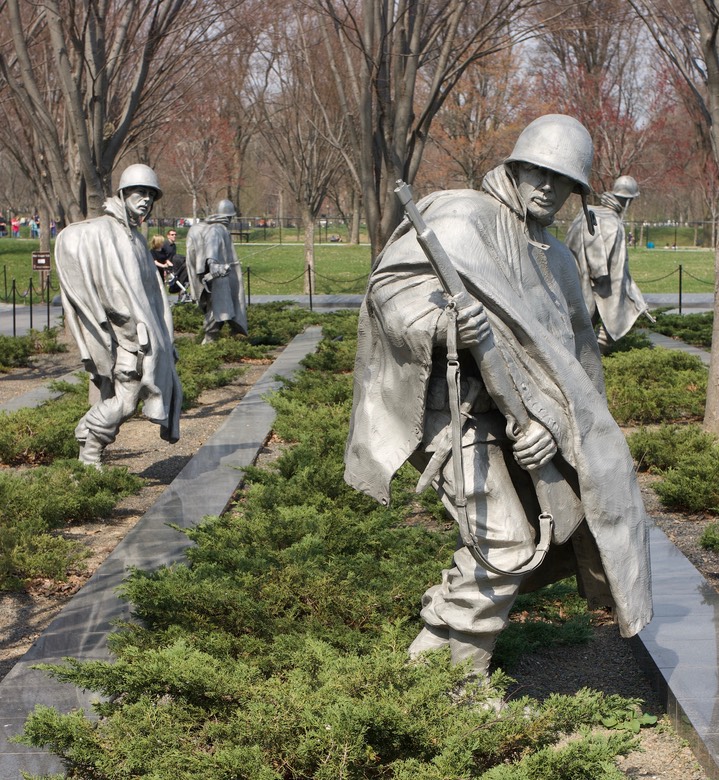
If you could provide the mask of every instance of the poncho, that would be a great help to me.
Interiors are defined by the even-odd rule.
[[[144,323],[150,344],[143,361],[140,398],[144,416],[161,426],[161,437],[172,442],[178,440],[182,393],[175,367],[172,315],[165,291],[143,236],[127,223],[124,203],[117,196],[104,203],[106,215],[70,225],[59,233],[55,247],[55,262],[61,288],[61,297],[68,326],[75,339],[85,368],[92,376],[113,381],[117,345],[132,353],[139,350],[138,323]]]
[[[621,632],[625,637],[637,633],[652,617],[647,519],[625,438],[608,411],[597,344],[581,294],[575,263],[569,251],[544,229],[538,241],[528,235],[523,206],[503,165],[486,176],[483,193],[469,190],[437,192],[417,204],[457,268],[471,294],[484,304],[494,332],[495,341],[530,414],[551,432],[564,459],[576,470],[586,522],[595,540],[614,601]],[[427,386],[438,320],[447,301],[407,222],[397,229],[375,264],[360,315],[351,426],[345,454],[346,482],[385,504],[389,503],[391,478],[422,441]],[[547,328],[541,311],[527,304],[522,285],[523,263],[541,262],[543,251],[563,258],[558,275],[552,281],[571,307],[573,338],[565,340]],[[405,329],[391,330],[391,307],[401,307]],[[554,306],[552,286],[547,287],[546,306]]]

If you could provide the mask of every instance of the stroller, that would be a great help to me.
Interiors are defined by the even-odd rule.
[[[192,302],[192,296],[188,290],[189,278],[186,266],[186,260],[185,256],[175,254],[172,259],[173,265],[173,270],[167,276],[168,292],[178,294],[178,298],[177,303],[185,303]]]

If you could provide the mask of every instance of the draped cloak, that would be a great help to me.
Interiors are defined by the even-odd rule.
[[[568,343],[547,330],[541,316],[523,299],[522,262],[528,262],[538,245],[529,241],[523,205],[502,165],[486,176],[482,192],[467,190],[436,192],[417,204],[429,227],[433,229],[459,272],[469,292],[484,304],[499,349],[530,416],[541,422],[553,436],[564,459],[576,470],[586,522],[596,545],[623,637],[636,634],[652,617],[647,519],[626,440],[607,408],[599,353],[581,291],[572,253],[544,229],[540,238],[546,249],[563,258],[559,278],[554,279],[571,308],[574,336]],[[387,506],[392,477],[420,444],[423,436],[426,395],[438,322],[447,300],[406,219],[397,229],[376,261],[360,313],[351,426],[345,454],[345,480]],[[546,306],[553,306],[552,290],[548,288]]]
[[[182,400],[182,389],[176,372],[172,315],[165,291],[143,236],[128,224],[124,204],[117,196],[106,201],[104,216],[69,225],[59,233],[55,247],[55,262],[61,288],[61,297],[67,324],[77,344],[83,364],[97,384],[101,379],[113,384],[117,345],[134,354],[139,351],[138,324],[144,323],[149,339],[149,346],[143,359],[140,397],[143,415],[161,427],[161,437],[171,442],[179,440],[179,422]]]
[[[188,232],[186,250],[187,265],[191,294],[205,314],[210,309],[217,323],[232,322],[246,335],[248,331],[244,287],[241,267],[236,255],[229,231],[223,222],[214,222],[211,216],[205,221],[193,225]],[[210,283],[210,293],[203,283],[203,278],[208,271],[209,261],[229,266],[226,276],[214,278]]]
[[[574,254],[579,272],[586,304],[591,316],[597,311],[603,325],[610,337],[616,341],[626,334],[640,315],[648,310],[648,306],[639,288],[630,275],[625,230],[621,215],[622,207],[610,193],[602,195],[602,206],[591,207],[597,221],[594,235],[589,233],[583,213],[578,214],[567,233],[566,244]]]

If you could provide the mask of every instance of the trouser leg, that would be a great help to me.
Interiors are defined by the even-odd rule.
[[[100,387],[100,398],[81,419],[75,429],[75,435],[80,445],[80,460],[88,465],[94,465],[99,467],[105,447],[114,441],[121,425],[135,413],[140,393],[141,381],[134,376],[136,365],[136,355],[118,347],[115,368],[115,382],[103,382]]]
[[[608,353],[615,342],[609,334],[603,324],[600,324],[597,335],[597,339],[600,352],[603,356]]]
[[[469,518],[483,555],[495,566],[506,571],[516,570],[527,562],[534,553],[535,530],[528,518],[535,511],[536,501],[529,476],[515,464],[507,450],[507,441],[476,441],[476,432],[468,431],[463,440],[463,466]],[[521,576],[502,575],[484,570],[467,547],[460,545],[454,555],[451,568],[443,570],[441,583],[429,589],[423,597],[421,616],[434,635],[446,636],[454,664],[468,660],[477,674],[485,674],[498,635],[509,622],[509,613],[518,593]],[[451,515],[456,519],[454,504],[455,490],[451,455],[433,484]],[[422,633],[416,641],[421,644]]]

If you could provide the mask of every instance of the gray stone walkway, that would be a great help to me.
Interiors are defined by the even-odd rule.
[[[276,413],[263,398],[280,385],[279,377],[290,377],[299,367],[300,360],[316,348],[321,336],[321,328],[313,327],[294,339],[237,406],[220,429],[204,444],[157,501],[49,626],[26,654],[0,684],[0,780],[18,780],[21,770],[37,775],[63,771],[57,756],[9,743],[9,737],[20,732],[27,716],[37,704],[45,704],[66,712],[78,708],[89,710],[94,697],[84,691],[54,681],[44,673],[30,668],[36,663],[59,663],[66,655],[89,660],[109,658],[106,641],[114,620],[130,618],[130,606],[118,598],[116,591],[130,568],[153,569],[182,559],[184,551],[190,543],[187,538],[168,526],[192,527],[205,516],[219,515],[225,510],[242,479],[242,468],[253,463],[271,429]]]

